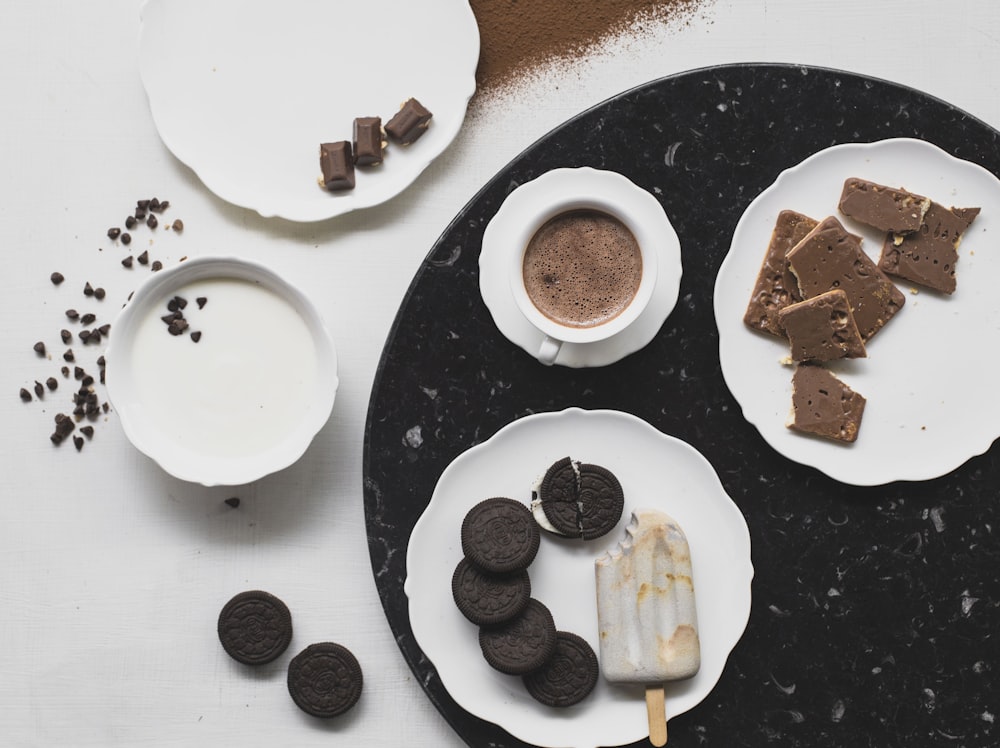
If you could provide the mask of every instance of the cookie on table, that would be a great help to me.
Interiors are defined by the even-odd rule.
[[[529,510],[524,504],[506,497],[494,497],[477,503],[464,517],[461,529],[461,543],[464,556],[482,570],[494,574],[503,574],[527,568],[534,559],[540,545],[540,532]]]
[[[527,605],[530,598],[531,588],[528,572],[524,569],[502,575],[485,572],[464,557],[456,567],[452,579],[452,595],[457,607],[466,619],[479,626],[493,626],[506,622],[521,613]]]
[[[218,617],[217,630],[220,641],[226,652],[237,661],[249,665],[262,665],[273,661],[286,650],[292,638],[292,623],[290,611],[283,601],[268,592],[257,590],[249,590],[236,595],[225,604]]]
[[[363,686],[363,674],[360,664],[352,652],[342,645],[330,641],[311,645],[294,657],[289,664],[287,682],[289,693],[296,705],[309,715],[320,718],[330,718],[338,716],[352,708],[359,701]]]

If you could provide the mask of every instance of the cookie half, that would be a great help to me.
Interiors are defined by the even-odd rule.
[[[590,645],[579,636],[570,632],[559,631],[553,655],[539,668],[523,676],[523,681],[527,691],[537,701],[550,707],[568,707],[580,702],[591,693],[597,683],[599,675],[599,664],[596,654]]]

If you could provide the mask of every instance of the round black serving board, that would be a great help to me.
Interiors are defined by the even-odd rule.
[[[698,707],[670,721],[671,746],[907,746],[1000,744],[1000,499],[1000,451],[995,448],[938,480],[864,488],[849,487],[776,454],[743,418],[720,373],[712,298],[714,281],[738,220],[750,201],[787,168],[829,145],[905,136],[923,139],[1000,174],[1000,133],[950,105],[908,88],[839,71],[784,65],[719,66],[676,75],[630,90],[572,119],[527,149],[484,187],[447,228],[417,273],[388,339],[371,397],[364,447],[364,494],[369,548],[378,592],[402,653],[433,702],[469,746],[524,746],[503,730],[460,709],[445,690],[410,629],[404,586],[408,537],[447,464],[519,416],[570,407],[622,409],[691,444],[709,459],[750,525],[755,572],[751,618],[716,687]],[[659,198],[681,239],[684,273],[677,307],[649,346],[609,367],[578,370],[542,366],[499,333],[479,295],[478,260],[484,228],[511,190],[553,168],[589,166],[620,172]]]

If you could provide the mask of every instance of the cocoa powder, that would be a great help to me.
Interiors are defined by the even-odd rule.
[[[481,50],[477,74],[477,86],[482,91],[501,89],[514,84],[521,75],[530,75],[540,67],[553,62],[574,60],[611,40],[630,33],[642,33],[650,27],[689,19],[705,0],[578,0],[574,3],[563,0],[469,0],[480,29]]]

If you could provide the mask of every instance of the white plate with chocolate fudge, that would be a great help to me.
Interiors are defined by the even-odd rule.
[[[203,2],[199,0],[146,0],[141,10],[140,72],[157,130],[171,152],[194,171],[213,193],[233,204],[294,221],[317,221],[387,201],[409,186],[458,134],[474,89],[479,50],[479,30],[468,0],[389,0],[365,9],[342,0],[286,0],[276,3]]]
[[[990,238],[1000,225],[1000,180],[981,166],[954,157],[926,141],[904,138],[839,145],[819,152],[785,172],[748,207],[737,226],[730,250],[718,272],[714,298],[722,374],[746,417],[773,448],[794,461],[814,467],[841,482],[854,485],[879,485],[898,480],[919,481],[941,476],[987,450],[1000,433],[1000,398],[995,397],[995,375],[989,363],[997,323],[1000,259]]]
[[[507,646],[506,636],[489,634],[480,642],[480,628],[460,610],[452,579],[465,575],[467,564],[479,565],[494,543],[503,548],[527,549],[532,620],[542,605],[550,613],[555,629],[577,636],[597,654],[600,650],[595,561],[624,542],[627,526],[634,541],[637,529],[631,518],[634,511],[666,513],[682,528],[689,546],[701,654],[700,669],[692,678],[665,683],[665,706],[667,719],[694,708],[715,687],[729,654],[742,635],[749,617],[753,573],[749,532],[743,515],[726,493],[709,461],[687,443],[666,435],[635,416],[617,411],[572,409],[532,415],[511,422],[486,441],[464,452],[446,468],[409,539],[405,585],[413,634],[451,696],[465,710],[498,725],[520,739],[535,745],[589,747],[629,744],[649,734],[642,685],[610,684],[601,673],[592,689],[569,705],[551,705],[530,692],[530,681],[496,668],[493,636]],[[552,532],[574,533],[573,517],[563,525],[557,512],[544,511],[551,523],[539,519],[538,504],[548,502],[549,475],[555,487],[579,481],[582,529],[578,538]],[[586,509],[598,494],[582,487],[591,478],[619,498],[611,513]],[[473,517],[479,522],[490,504],[497,504],[491,525],[482,526],[489,544],[478,552],[466,530]],[[520,536],[522,520],[499,523],[500,512],[519,514],[540,528],[531,543],[510,541]],[[492,615],[514,580],[507,580],[488,605]]]

